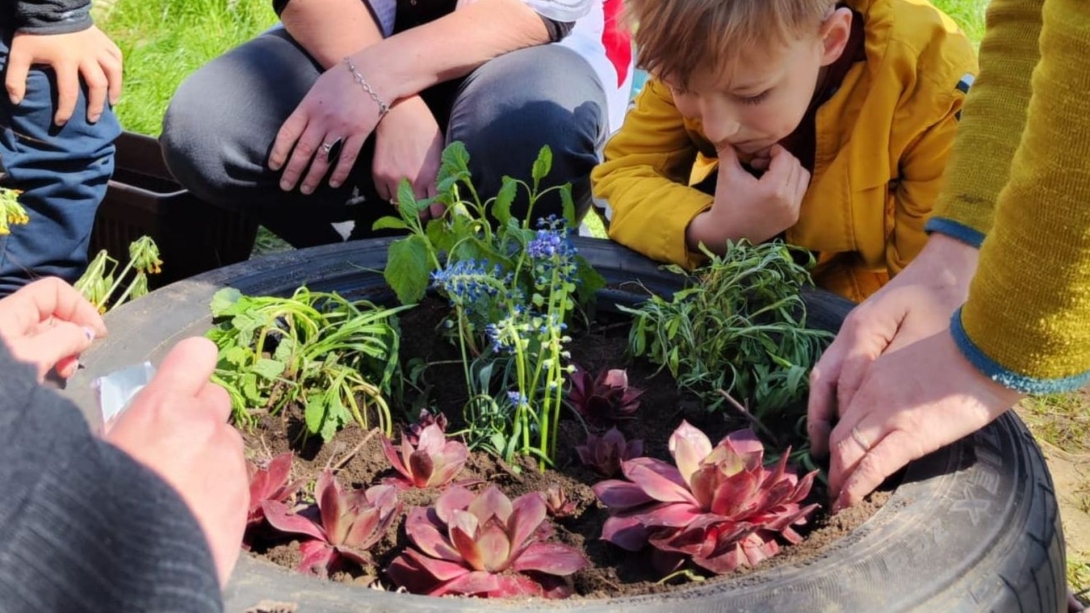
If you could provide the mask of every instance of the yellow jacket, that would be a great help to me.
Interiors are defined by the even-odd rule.
[[[818,109],[815,121],[816,151],[812,181],[802,204],[798,223],[786,231],[786,241],[817,253],[819,264],[813,275],[818,285],[859,301],[871,294],[915,257],[927,239],[923,229],[942,184],[943,171],[953,142],[966,87],[978,69],[974,49],[955,23],[925,0],[849,0],[846,4],[864,16],[866,61],[853,64],[836,93]],[[700,120],[682,117],[664,84],[650,80],[617,134],[606,144],[605,161],[592,172],[594,196],[606,200],[610,210],[609,237],[656,260],[692,267],[702,258],[686,249],[685,231],[691,220],[711,206],[713,198],[692,187],[716,169],[715,149],[703,135]]]

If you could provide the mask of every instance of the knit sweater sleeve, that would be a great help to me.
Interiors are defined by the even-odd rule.
[[[978,271],[970,287],[969,300],[952,320],[952,333],[964,353],[977,368],[1002,384],[1031,394],[1072,390],[1090,381],[1090,205],[1090,101],[1085,94],[1090,88],[1090,4],[1082,0],[1044,0],[1008,0],[993,0],[992,24],[999,15],[1021,15],[1025,22],[1020,32],[1014,26],[990,33],[989,39],[1010,34],[1013,44],[1001,48],[998,44],[982,50],[982,75],[1019,71],[1026,76],[1025,67],[1013,55],[1021,44],[1033,38],[1040,23],[1040,60],[1032,76],[1032,93],[1027,112],[1010,105],[1004,112],[998,111],[1004,92],[999,86],[978,94],[975,106],[966,105],[965,119],[982,122],[976,129],[984,134],[984,121],[1016,134],[1024,116],[1025,126],[1005,179],[999,173],[985,139],[971,144],[975,153],[966,153],[968,142],[958,142],[964,154],[950,181],[955,185],[966,184],[955,172],[978,159],[981,185],[989,172],[995,185],[975,192],[982,200],[974,202],[955,193],[945,218],[987,235],[982,244]],[[988,202],[997,202],[991,229],[986,225]],[[1019,96],[1026,88],[1011,82],[1008,96]],[[973,134],[965,124],[959,137]]]
[[[925,229],[930,232],[941,232],[978,248],[991,228],[999,193],[1007,182],[1012,158],[1021,139],[1031,91],[1031,75],[1040,58],[1038,41],[1040,33],[1042,0],[994,0],[988,8],[986,35],[981,45],[981,70],[965,103],[951,159],[945,174],[947,184],[935,204],[933,215]]]
[[[221,596],[211,555],[200,527],[180,497],[161,479],[114,447],[92,436],[77,409],[52,391],[36,386],[33,369],[14,360],[0,341],[0,487],[5,499],[0,508],[0,609],[6,612],[157,611],[222,612]]]

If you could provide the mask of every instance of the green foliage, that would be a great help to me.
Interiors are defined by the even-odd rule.
[[[511,461],[516,453],[536,456],[543,466],[554,458],[564,376],[569,371],[566,324],[576,307],[589,301],[605,281],[575,250],[568,235],[577,222],[569,184],[542,190],[539,185],[551,170],[552,153],[543,146],[531,170],[531,185],[505,176],[497,195],[482,201],[471,180],[465,145],[456,141],[444,150],[437,180],[438,194],[432,199],[417,200],[406,182],[399,188],[399,217],[386,217],[376,221],[375,228],[407,229],[410,235],[391,244],[384,276],[403,303],[421,300],[431,279],[455,309],[450,323],[461,349],[469,397],[465,410],[468,443]],[[531,212],[541,196],[557,191],[563,207],[563,219],[535,220]],[[419,214],[435,202],[444,204],[445,215],[422,223]],[[512,216],[511,208],[521,193],[525,195],[529,212],[523,221]]]
[[[758,421],[804,400],[808,385],[808,373],[833,335],[806,328],[806,309],[799,290],[811,282],[807,269],[794,261],[791,253],[799,251],[780,242],[751,245],[745,241],[729,246],[723,257],[706,252],[711,262],[690,274],[686,287],[668,300],[655,295],[637,309],[623,309],[634,316],[629,341],[630,351],[668,369],[680,386],[699,395],[712,410],[722,407],[725,399],[718,389],[750,401],[748,409]],[[685,274],[679,267],[669,267],[680,274]]]
[[[577,225],[569,184],[539,190],[539,183],[551,169],[552,154],[547,146],[543,147],[533,165],[533,185],[507,177],[503,177],[501,188],[496,196],[483,201],[473,185],[468,165],[469,155],[462,142],[453,142],[442,153],[442,162],[437,178],[438,193],[434,198],[416,199],[407,181],[403,181],[398,191],[398,217],[383,217],[375,222],[374,229],[406,229],[410,235],[391,244],[384,276],[403,304],[416,303],[423,298],[431,274],[441,268],[465,260],[485,261],[500,265],[502,273],[512,272],[519,262],[518,256],[535,236],[532,211],[536,202],[550,192],[558,192],[564,205],[564,217],[570,229]],[[605,282],[582,257],[577,257],[579,282],[578,301],[585,304]],[[511,217],[511,207],[521,188],[527,196],[530,214],[521,222]],[[533,292],[532,270],[524,266],[515,280],[527,296]],[[435,202],[446,204],[444,217],[423,222],[419,215]]]
[[[975,46],[979,45],[985,29],[985,10],[989,0],[934,0],[935,6],[947,14],[962,28],[966,35]]]
[[[215,327],[206,334],[219,348],[219,362],[213,380],[226,388],[232,400],[234,419],[241,426],[251,426],[256,420],[256,412],[265,408],[274,415],[291,402],[303,407],[308,434],[319,434],[326,441],[354,418],[363,428],[371,428],[370,413],[377,415],[377,426],[390,435],[391,419],[386,397],[400,390],[401,377],[398,362],[400,333],[395,315],[408,307],[385,309],[365,301],[351,302],[336,294],[311,292],[304,287],[289,298],[244,296],[235,288],[225,288],[215,293],[211,306]]]

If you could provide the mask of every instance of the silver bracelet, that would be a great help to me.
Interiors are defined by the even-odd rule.
[[[388,112],[390,107],[386,104],[358,70],[350,58],[346,56],[343,59],[344,63],[352,75],[354,79],[366,92],[370,97],[379,106],[379,115],[380,119]]]

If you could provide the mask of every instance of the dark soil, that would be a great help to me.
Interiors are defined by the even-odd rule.
[[[602,478],[581,464],[574,448],[585,442],[586,434],[578,419],[565,419],[560,428],[556,469],[540,473],[528,459],[510,467],[489,454],[473,452],[455,482],[478,488],[485,483],[495,484],[511,498],[558,484],[577,507],[571,516],[553,520],[557,540],[583,550],[592,565],[571,577],[577,594],[586,597],[611,597],[668,591],[672,587],[657,583],[648,557],[627,552],[598,539],[608,514],[598,503],[590,487]],[[742,425],[719,414],[708,414],[696,398],[680,392],[671,376],[642,359],[630,360],[626,355],[628,324],[617,316],[601,313],[591,332],[575,333],[570,348],[574,362],[594,373],[603,368],[627,368],[630,385],[645,389],[637,419],[619,424],[627,439],[642,438],[646,456],[671,461],[666,440],[684,418],[707,434],[713,443]],[[270,458],[290,448],[297,453],[291,478],[309,480],[304,498],[311,498],[312,482],[324,467],[333,467],[342,486],[371,487],[396,474],[383,454],[378,431],[365,432],[355,424],[344,429],[325,446],[317,437],[302,441],[303,421],[300,407],[291,407],[277,417],[264,417],[252,433],[244,434],[250,454],[256,459]],[[457,349],[445,336],[442,322],[448,310],[444,302],[431,298],[401,317],[403,364],[412,358],[422,358],[428,363],[423,394],[405,394],[413,406],[393,408],[396,422],[411,423],[422,406],[438,407],[451,420],[450,432],[460,428],[465,386]],[[764,562],[759,569],[813,558],[868,519],[889,497],[888,492],[878,492],[862,504],[831,517],[821,507],[799,531],[806,539],[797,546],[782,544],[782,553]],[[379,585],[392,589],[382,570],[410,543],[398,519],[381,542],[372,549],[375,567],[348,566],[334,573],[332,580]],[[290,536],[255,541],[252,553],[294,569],[301,559],[297,538]],[[439,495],[439,490],[402,489],[398,494],[405,507],[431,505]],[[810,500],[825,503],[827,493],[817,480]],[[747,567],[736,574],[754,572]]]

